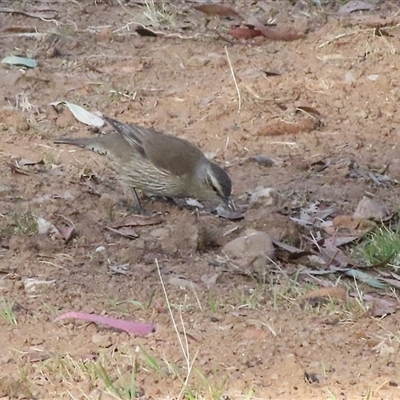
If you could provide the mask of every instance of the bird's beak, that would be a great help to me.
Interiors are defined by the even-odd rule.
[[[225,204],[226,204],[230,211],[235,211],[235,205],[232,198],[231,197],[227,197],[229,198],[224,199]]]

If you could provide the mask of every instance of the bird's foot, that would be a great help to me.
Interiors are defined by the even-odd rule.
[[[142,207],[140,203],[139,205],[136,201],[132,202],[128,202],[127,200],[121,200],[117,203],[119,207],[120,207],[131,213],[139,215],[147,216],[151,216],[152,214],[143,208]]]

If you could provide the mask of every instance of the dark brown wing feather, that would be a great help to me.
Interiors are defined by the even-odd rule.
[[[103,117],[117,132],[121,134],[130,145],[141,155],[148,158],[150,162],[158,168],[165,170],[175,175],[183,175],[192,172],[198,162],[205,158],[204,154],[196,146],[185,140],[169,135],[158,132],[154,130],[133,124],[127,125],[119,122],[110,118]]]

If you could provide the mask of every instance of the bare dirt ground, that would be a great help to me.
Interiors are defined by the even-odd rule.
[[[334,208],[336,214],[351,214],[364,194],[385,202],[393,211],[399,208],[399,186],[377,184],[367,172],[383,171],[394,180],[400,176],[398,103],[400,30],[395,19],[399,9],[394,2],[372,2],[378,9],[339,16],[341,2],[277,1],[225,3],[241,14],[242,22],[254,17],[264,22],[273,16],[278,26],[290,26],[307,34],[295,41],[272,41],[262,37],[236,40],[225,31],[237,22],[195,11],[193,2],[126,3],[82,1],[36,2],[33,6],[56,10],[58,15],[44,19],[2,11],[6,8],[31,10],[29,3],[1,1],[1,59],[11,54],[38,59],[38,67],[30,70],[3,65],[0,74],[0,294],[1,298],[0,339],[0,397],[50,399],[168,398],[251,399],[400,399],[399,316],[394,313],[382,319],[372,318],[367,309],[353,300],[314,307],[304,306],[300,296],[317,286],[297,274],[306,264],[279,260],[267,266],[262,281],[221,269],[217,261],[223,245],[241,235],[248,228],[257,228],[284,242],[300,246],[307,234],[289,218],[316,201]],[[52,141],[61,135],[86,136],[94,134],[62,107],[55,110],[49,103],[63,99],[124,122],[141,124],[190,140],[224,166],[232,178],[236,203],[246,204],[250,192],[259,186],[276,188],[282,198],[276,206],[251,209],[241,221],[232,221],[159,202],[145,201],[146,210],[163,216],[162,225],[135,227],[138,239],[125,238],[106,229],[133,217],[117,202],[126,195],[104,157],[67,146],[55,146]],[[145,338],[78,321],[53,322],[58,315],[73,310],[154,323],[157,331]],[[74,225],[76,236],[67,243],[56,235],[37,234],[38,217],[59,227]],[[181,347],[166,302],[155,260],[159,265],[179,334],[186,334],[187,360]],[[140,36],[134,31],[139,22],[165,34],[157,37]],[[275,162],[269,167],[251,160],[254,155],[270,156]],[[394,19],[383,35],[375,28]],[[344,277],[339,285],[354,288],[354,282]],[[112,272],[112,266],[126,266],[123,274]],[[304,123],[304,130],[290,128]],[[229,61],[238,83],[236,88]],[[360,284],[360,291],[372,290]]]

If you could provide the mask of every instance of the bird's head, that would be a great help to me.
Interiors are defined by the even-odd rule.
[[[216,164],[212,162],[208,162],[205,172],[205,178],[204,182],[208,190],[213,192],[217,196],[224,201],[225,204],[231,209],[233,209],[233,203],[231,198],[232,184],[231,180],[228,174],[220,167]]]

